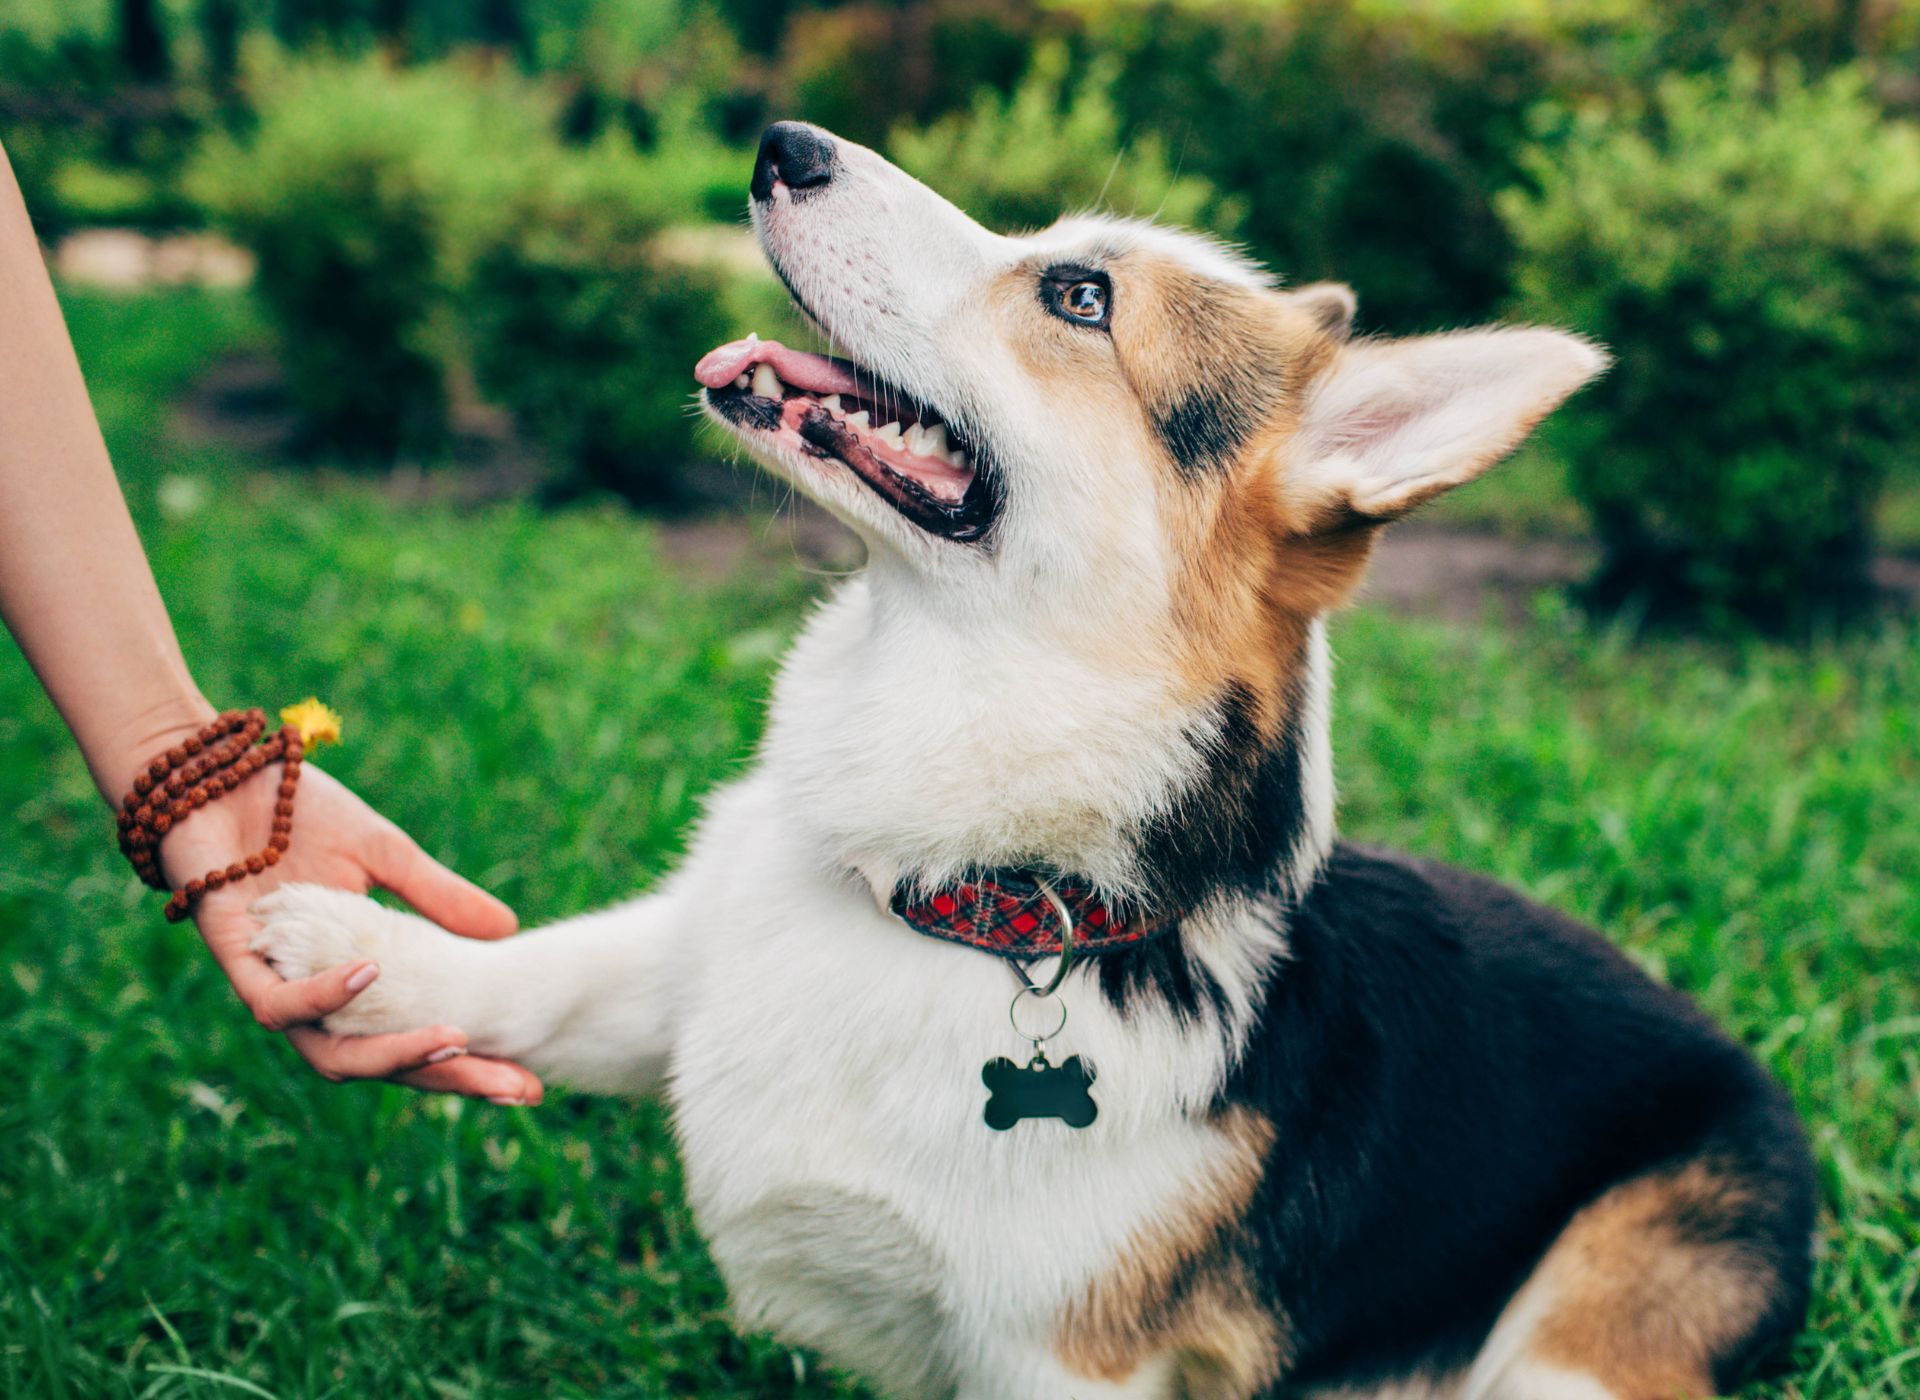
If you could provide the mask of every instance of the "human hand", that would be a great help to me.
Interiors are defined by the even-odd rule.
[[[279,863],[257,876],[205,893],[195,909],[195,921],[213,956],[262,1027],[284,1032],[302,1057],[328,1080],[390,1079],[422,1089],[456,1093],[512,1104],[539,1103],[543,1086],[534,1074],[514,1062],[466,1054],[466,1034],[454,1026],[434,1026],[400,1034],[360,1037],[330,1035],[315,1023],[350,1002],[379,975],[370,960],[333,968],[297,981],[285,981],[249,945],[259,926],[247,910],[257,898],[283,883],[310,883],[363,893],[373,886],[392,891],[425,917],[456,934],[486,940],[514,934],[518,923],[508,906],[429,857],[411,838],[310,761],[304,765],[295,811],[292,844]],[[278,783],[274,768],[196,812],[168,835],[161,848],[161,868],[175,888],[267,845]]]

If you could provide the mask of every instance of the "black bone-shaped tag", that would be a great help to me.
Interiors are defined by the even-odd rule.
[[[1041,1052],[1024,1068],[1004,1057],[992,1059],[983,1067],[982,1079],[989,1092],[984,1115],[988,1127],[1003,1132],[1025,1118],[1058,1118],[1074,1129],[1088,1127],[1097,1117],[1097,1107],[1089,1091],[1096,1075],[1080,1056],[1072,1056],[1055,1068]]]

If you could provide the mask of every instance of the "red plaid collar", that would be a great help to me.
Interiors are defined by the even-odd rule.
[[[992,871],[973,880],[942,887],[924,898],[897,887],[890,902],[894,913],[918,932],[1011,959],[1041,958],[1062,952],[1059,914],[1033,875],[1019,871]],[[1178,914],[1155,921],[1131,914],[1102,900],[1087,885],[1064,879],[1050,883],[1073,917],[1073,951],[1075,955],[1103,953],[1137,945],[1177,929],[1180,921]]]

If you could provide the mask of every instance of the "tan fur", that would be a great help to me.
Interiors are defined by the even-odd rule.
[[[1323,494],[1301,489],[1289,478],[1288,450],[1308,388],[1333,364],[1345,342],[1353,301],[1347,288],[1320,284],[1291,293],[1205,277],[1171,256],[1137,248],[1116,254],[1107,264],[1116,289],[1111,345],[1047,314],[1034,292],[1034,267],[1018,266],[1001,275],[990,298],[1001,332],[1025,375],[1099,427],[1112,469],[1115,495],[1139,490],[1138,463],[1149,463],[1175,573],[1164,666],[1182,680],[1183,699],[1201,704],[1234,685],[1252,696],[1258,729],[1271,736],[1287,718],[1287,698],[1304,653],[1309,619],[1345,604],[1360,584],[1381,522],[1330,509]],[[1155,423],[1201,393],[1245,407],[1253,420],[1233,459],[1198,473],[1180,468],[1157,433]],[[1130,661],[1137,666],[1142,638],[1129,634]]]
[[[1771,1274],[1716,1237],[1716,1224],[1736,1220],[1753,1206],[1752,1187],[1709,1158],[1617,1186],[1573,1218],[1537,1269],[1535,1279],[1553,1300],[1531,1339],[1530,1356],[1542,1363],[1593,1376],[1620,1400],[1702,1400],[1715,1394],[1712,1361],[1749,1332],[1769,1302]]]
[[[1191,481],[1170,467],[1164,475],[1165,518],[1181,571],[1175,583],[1174,611],[1182,674],[1194,698],[1218,694],[1227,684],[1238,684],[1254,696],[1261,731],[1270,734],[1284,717],[1286,694],[1303,655],[1309,619],[1343,605],[1360,584],[1377,530],[1340,521],[1329,525],[1302,512],[1285,490],[1285,461],[1303,393],[1338,349],[1319,307],[1296,306],[1280,295],[1240,288],[1214,288],[1214,295],[1244,303],[1232,318],[1261,327],[1261,334],[1239,342],[1257,357],[1251,362],[1268,380],[1266,418],[1223,474]],[[1176,300],[1189,303],[1198,293],[1182,286]],[[1217,359],[1222,349],[1214,343],[1206,356]],[[1190,344],[1175,354],[1199,355]]]
[[[1259,1183],[1274,1134],[1268,1121],[1238,1108],[1225,1115],[1218,1126],[1230,1150],[1220,1171],[1183,1199],[1179,1216],[1159,1220],[1129,1243],[1116,1267],[1093,1283],[1060,1320],[1055,1351],[1072,1371],[1090,1377],[1118,1382],[1157,1361],[1170,1358],[1179,1396],[1194,1400],[1241,1400],[1260,1393],[1279,1375],[1286,1353],[1286,1327],[1261,1304],[1245,1268],[1229,1247]]]

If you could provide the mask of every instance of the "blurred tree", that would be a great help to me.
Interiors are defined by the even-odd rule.
[[[166,33],[161,24],[155,0],[117,0],[117,19],[120,56],[126,72],[135,82],[154,83],[163,81],[171,74],[171,63]]]
[[[240,46],[244,21],[241,0],[202,0],[197,16],[204,50],[207,76],[210,87],[219,95],[231,94],[238,74]]]
[[[1035,44],[1063,27],[1048,22],[1045,13],[1009,0],[916,0],[905,4],[855,3],[828,9],[795,9],[786,26],[774,96],[781,115],[815,122],[861,143],[878,146],[900,122],[921,122],[964,107],[982,87],[1005,92],[1021,77]]]

